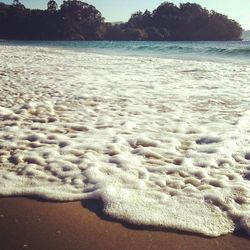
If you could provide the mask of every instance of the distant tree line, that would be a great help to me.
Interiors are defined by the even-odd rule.
[[[97,10],[94,6],[77,0],[64,0],[59,9],[57,3],[53,0],[49,0],[47,6],[47,10],[30,9],[26,8],[19,0],[14,0],[12,5],[8,5],[0,3],[0,39],[37,40],[140,40],[163,41],[181,41],[185,40],[189,41],[206,40],[241,40],[242,28],[236,21],[230,19],[226,16],[213,11],[209,11],[197,4],[185,3],[178,6],[169,2],[164,2],[152,12],[146,10],[144,13],[140,11],[134,13],[127,23],[115,24],[104,22],[101,12]]]

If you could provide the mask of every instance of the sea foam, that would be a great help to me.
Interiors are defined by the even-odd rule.
[[[197,233],[209,236],[218,236],[232,232],[236,229],[242,229],[250,233],[250,115],[249,106],[250,86],[250,66],[241,64],[187,61],[157,58],[97,55],[53,48],[1,46],[0,55],[0,196],[17,196],[37,195],[48,200],[67,201],[89,199],[99,199],[103,201],[103,212],[115,218],[136,224]]]

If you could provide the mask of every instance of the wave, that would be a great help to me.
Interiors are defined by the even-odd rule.
[[[235,61],[235,59],[245,62],[250,62],[250,41],[228,42],[155,42],[133,41],[55,41],[0,41],[1,44],[10,45],[38,46],[51,47],[56,47],[78,51],[106,54],[111,54],[141,56],[150,56],[159,57],[188,59],[209,60],[223,59],[229,61]]]
[[[213,53],[225,55],[230,55],[239,56],[243,55],[244,56],[249,56],[250,54],[250,47],[248,48],[209,48],[207,49],[207,53]]]
[[[100,41],[98,42],[75,42],[72,44],[67,44],[68,48],[76,48],[79,50],[87,50],[90,52],[132,55],[137,56],[149,56],[170,58],[185,59],[212,60],[222,59],[228,61],[235,61],[236,58],[239,61],[246,62],[250,62],[250,42],[131,42],[118,42]]]
[[[168,42],[169,43],[150,43],[139,45],[141,44],[134,44],[131,48],[131,44],[127,43],[128,44],[120,44],[120,46],[126,46],[122,49],[126,49],[130,50],[132,48],[135,52],[136,50],[140,51],[144,51],[148,53],[160,52],[166,55],[169,54],[177,54],[175,55],[183,54],[198,55],[224,56],[233,57],[231,56],[238,57],[244,57],[249,58],[250,52],[250,44],[246,44],[249,46],[243,46],[243,42],[240,46],[235,46],[231,47],[226,44],[219,44],[219,46],[210,46],[208,42],[208,44],[202,43],[204,44],[196,43],[188,44],[186,45],[185,43],[178,45],[172,45],[172,44]]]

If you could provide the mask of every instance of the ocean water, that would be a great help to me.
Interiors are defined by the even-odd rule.
[[[133,42],[101,41],[65,41],[67,42],[61,41],[8,41],[0,40],[0,44],[5,45],[9,45],[45,47],[72,50],[79,52],[83,52],[99,54],[114,55],[140,56],[145,57],[170,58],[174,59],[189,60],[231,62],[245,63],[250,64],[250,41],[232,42],[147,42],[137,41]]]
[[[14,42],[0,41],[0,196],[23,196],[36,195],[45,199],[59,201],[68,201],[88,199],[98,199],[103,201],[103,212],[114,218],[136,224],[196,233],[214,237],[240,230],[250,233],[250,74],[249,56],[250,46],[249,42],[221,43],[211,42],[207,43],[111,42]]]

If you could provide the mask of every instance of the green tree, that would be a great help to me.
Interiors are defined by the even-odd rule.
[[[25,8],[25,7],[22,3],[21,4],[19,0],[13,0],[12,6],[17,9],[24,10]]]
[[[130,28],[142,28],[143,24],[143,13],[140,11],[138,11],[134,13],[131,16],[131,17],[127,23],[127,27]]]
[[[170,40],[170,34],[166,28],[159,28],[159,29],[155,27],[149,27],[145,29],[145,33],[146,32],[148,36],[148,40],[155,41],[166,41]]]
[[[81,39],[88,39],[92,40],[94,39],[98,39],[99,35],[99,29],[104,20],[100,12],[93,6],[83,2],[76,0],[65,0],[61,6],[60,13],[62,21],[61,29],[63,32],[65,37],[69,36],[70,38]]]
[[[133,14],[131,16],[128,22],[127,23],[127,27],[132,28],[140,28],[142,29],[151,26],[152,22],[152,15],[150,11],[146,10],[144,13],[140,11],[136,12]]]
[[[137,29],[128,29],[124,30],[123,35],[123,40],[132,41],[143,41],[148,39],[148,36],[146,32],[142,29],[141,29],[135,28]]]
[[[55,3],[57,2],[53,0],[49,0],[47,4],[47,10],[50,12],[56,12],[58,7],[57,3]]]

